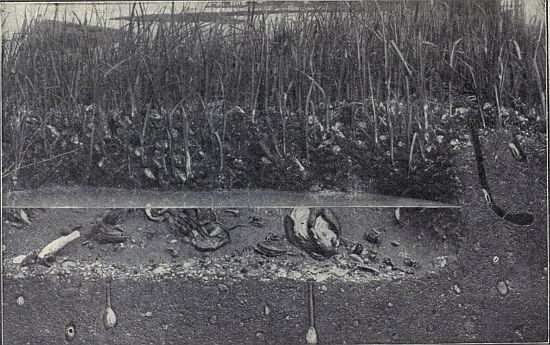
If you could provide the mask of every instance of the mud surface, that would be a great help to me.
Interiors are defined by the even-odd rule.
[[[9,192],[3,193],[3,202],[6,207],[58,207],[93,208],[114,207],[121,208],[144,207],[211,207],[292,207],[296,206],[315,207],[343,206],[364,207],[394,207],[398,206],[409,207],[459,207],[454,205],[440,202],[409,198],[395,197],[361,192],[345,193],[331,191],[311,192],[297,192],[266,190],[196,191],[158,191],[76,186],[70,187],[55,186],[40,189]]]
[[[23,270],[12,262],[15,256],[39,249],[54,239],[78,226],[83,235],[109,211],[100,209],[27,210],[30,225],[13,218],[20,210],[3,210],[3,244],[4,340],[11,344],[64,344],[66,325],[76,326],[75,344],[196,344],[279,344],[304,343],[307,326],[306,279],[315,279],[317,328],[320,343],[548,342],[548,242],[546,169],[533,162],[519,163],[513,160],[496,134],[487,148],[486,169],[494,197],[499,205],[512,212],[531,212],[536,218],[532,225],[520,228],[501,221],[485,204],[478,184],[473,157],[469,151],[460,154],[461,209],[401,210],[401,224],[395,223],[393,209],[334,208],[343,225],[344,236],[378,253],[379,262],[364,261],[380,271],[378,276],[352,269],[358,265],[347,253],[326,261],[317,261],[304,254],[267,258],[254,251],[253,247],[270,233],[283,234],[281,217],[290,209],[240,209],[238,218],[216,209],[226,226],[247,221],[249,216],[260,217],[265,227],[252,226],[231,230],[231,243],[210,254],[199,253],[163,223],[148,220],[143,210],[130,210],[119,224],[130,237],[124,245],[104,244],[83,245],[84,237],[60,250],[50,268],[35,264]],[[118,319],[118,325],[108,332],[103,328],[102,317],[105,307],[105,283],[112,276],[112,303]],[[416,261],[419,265],[408,273],[382,266],[386,256],[399,268],[405,270],[404,258]],[[375,228],[380,230],[380,246],[365,242],[363,235]],[[167,246],[179,250],[177,258],[167,251]]]
[[[23,226],[5,219],[15,210],[4,210],[4,317],[11,322],[4,323],[4,338],[14,344],[57,344],[65,342],[65,326],[74,324],[78,333],[73,343],[169,344],[192,343],[278,344],[303,343],[307,324],[306,279],[315,279],[317,327],[321,343],[410,343],[544,341],[547,336],[547,273],[543,221],[538,217],[535,226],[518,229],[491,219],[476,219],[457,210],[419,209],[401,210],[401,223],[396,223],[393,209],[346,209],[333,209],[341,221],[345,237],[377,252],[379,262],[364,260],[381,271],[377,276],[352,269],[358,265],[344,253],[326,261],[315,260],[305,254],[266,258],[253,250],[254,244],[265,239],[270,232],[282,234],[282,215],[289,213],[289,209],[241,209],[237,217],[222,210],[216,210],[222,223],[229,226],[253,216],[262,220],[264,227],[248,227],[231,230],[231,243],[210,254],[200,253],[183,241],[163,223],[149,220],[143,210],[128,210],[120,224],[131,237],[124,247],[114,244],[94,244],[90,247],[82,237],[61,250],[50,268],[35,264],[23,270],[11,262],[15,256],[41,247],[77,226],[83,234],[110,211],[94,209],[66,209],[28,210],[31,223]],[[117,314],[118,325],[109,332],[104,329],[101,317],[105,307],[105,284],[108,277],[113,277],[112,290],[113,308]],[[380,244],[366,242],[363,235],[373,229],[380,231]],[[401,271],[405,257],[419,264],[409,274]],[[384,266],[385,257],[393,262],[397,270]],[[168,246],[180,251],[175,258],[166,250]],[[499,292],[500,281],[506,285],[506,294]]]

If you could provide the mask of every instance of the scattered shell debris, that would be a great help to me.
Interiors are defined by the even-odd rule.
[[[104,261],[78,261],[69,260],[59,263],[54,261],[50,267],[38,265],[26,267],[19,265],[5,265],[4,270],[5,277],[16,278],[23,278],[27,276],[42,276],[61,277],[68,274],[81,276],[85,279],[110,276],[116,279],[127,279],[137,281],[147,279],[159,280],[174,278],[194,278],[206,281],[217,281],[226,283],[218,285],[219,291],[223,293],[229,290],[226,280],[239,280],[255,277],[268,280],[287,279],[298,281],[312,280],[318,283],[334,280],[359,283],[374,280],[384,280],[401,279],[415,275],[410,272],[402,269],[394,269],[390,268],[378,269],[378,265],[374,267],[364,265],[352,258],[341,262],[336,258],[320,261],[305,256],[287,257],[273,259],[250,256],[227,255],[206,260],[199,258],[183,258],[177,262],[154,264],[127,265],[111,264]],[[440,269],[446,265],[448,257],[440,257],[435,259]]]

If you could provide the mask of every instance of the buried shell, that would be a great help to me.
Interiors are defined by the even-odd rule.
[[[223,228],[219,228],[219,233],[215,236],[205,236],[200,234],[195,230],[191,232],[192,237],[190,241],[196,250],[204,252],[214,251],[229,243],[230,239],[229,233]]]
[[[125,234],[123,230],[118,227],[116,227],[99,224],[93,228],[89,237],[94,240],[101,244],[112,243],[121,243],[126,242],[129,238],[129,236]]]
[[[341,230],[339,222],[337,218],[329,209],[323,208],[300,208],[294,208],[290,215],[285,216],[284,221],[285,234],[290,243],[298,247],[316,257],[322,256],[329,257],[336,254],[340,241],[339,241]]]
[[[72,323],[70,324],[68,324],[65,329],[65,338],[67,342],[69,342],[73,341],[76,336],[76,328],[74,324]]]
[[[254,250],[263,255],[270,257],[274,257],[283,255],[287,253],[288,251],[283,244],[275,241],[271,241],[267,240],[268,241],[263,241],[256,244],[254,248]]]

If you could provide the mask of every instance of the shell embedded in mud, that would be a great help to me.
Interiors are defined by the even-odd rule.
[[[109,307],[107,307],[104,312],[103,319],[103,321],[105,329],[110,329],[116,326],[117,322],[117,318],[115,313],[113,309]]]
[[[97,224],[91,231],[88,237],[96,241],[101,244],[112,243],[122,243],[128,241],[129,237],[123,230],[118,227],[116,227],[104,224]]]
[[[316,257],[321,256],[328,257],[335,254],[339,245],[339,239],[341,232],[339,221],[331,210],[324,208],[295,208],[290,215],[285,216],[284,223],[285,233],[289,242]]]
[[[287,254],[288,250],[283,243],[276,241],[270,241],[266,240],[268,241],[263,241],[258,243],[254,248],[257,252],[266,256],[273,257],[282,255]]]
[[[69,342],[73,341],[76,336],[76,328],[74,324],[70,324],[66,326],[65,333],[65,338],[67,342]]]
[[[22,306],[25,304],[25,300],[23,296],[18,296],[20,297],[17,297],[16,301],[17,305]]]

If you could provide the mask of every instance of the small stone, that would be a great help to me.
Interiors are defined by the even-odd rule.
[[[432,261],[432,265],[437,268],[444,268],[447,264],[447,257],[445,256],[441,256],[434,258]]]
[[[323,285],[320,286],[320,289],[324,292],[326,292],[328,290],[327,286],[323,284]]]
[[[174,244],[178,242],[178,240],[177,239],[173,239],[169,241],[170,244]]]
[[[401,244],[400,243],[396,241],[392,241],[391,244],[392,246],[397,247]]]
[[[354,320],[353,322],[353,326],[357,328],[358,326],[359,328],[359,321],[358,320]]]
[[[458,284],[454,284],[456,285],[453,285],[452,290],[454,292],[457,294],[461,294],[462,291],[459,285]]]
[[[145,314],[146,317],[151,317],[152,316],[152,312],[151,311],[147,311]]]
[[[501,296],[505,296],[508,294],[509,290],[508,285],[506,281],[499,281],[496,286],[498,291]]]
[[[497,264],[499,261],[499,257],[498,256],[494,256],[492,260],[494,264]]]
[[[229,287],[227,285],[223,284],[219,284],[218,286],[218,290],[223,293],[225,293],[229,291]]]
[[[154,268],[152,272],[154,274],[163,275],[161,274],[166,274],[168,272],[166,268],[161,266]]]
[[[302,278],[303,274],[299,272],[296,271],[292,271],[290,274],[290,278],[293,279],[294,279],[298,280]]]
[[[290,315],[286,315],[285,318],[286,321],[290,321],[292,319]]]
[[[74,261],[70,260],[66,260],[62,262],[61,267],[65,269],[71,269],[77,267],[78,264]]]
[[[216,325],[217,323],[217,316],[215,315],[211,316],[209,319],[209,323],[212,325]]]
[[[418,268],[418,263],[416,261],[409,258],[405,258],[404,260],[403,258],[403,265],[407,267]]]
[[[386,305],[389,307],[393,307],[393,303],[390,302]]]
[[[269,305],[265,305],[264,308],[264,314],[265,316],[269,316],[271,313],[271,309]]]
[[[546,275],[544,276],[548,275],[548,267],[544,267],[543,271],[543,275]]]
[[[345,293],[345,292],[344,288],[340,288],[339,290],[341,293]]]
[[[263,332],[257,332],[256,335],[256,337],[263,340],[264,338],[265,337]]]
[[[18,296],[20,297],[17,297],[16,301],[17,305],[22,306],[25,304],[25,300],[23,296]]]
[[[481,245],[479,241],[478,241],[476,242],[475,242],[473,246],[473,250],[476,252],[479,252],[481,249]]]
[[[7,249],[6,245],[2,245],[2,251],[5,251]]]

